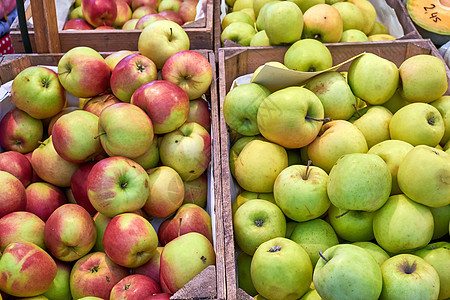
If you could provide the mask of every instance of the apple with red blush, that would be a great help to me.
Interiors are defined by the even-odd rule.
[[[66,22],[63,28],[63,30],[92,30],[95,28],[89,24],[85,19],[81,19],[75,18],[76,19],[71,19]]]
[[[159,14],[156,13],[152,14],[148,14],[141,17],[137,22],[135,26],[135,29],[143,29],[148,25],[159,20],[166,20],[166,18]]]
[[[180,5],[178,12],[184,23],[186,23],[195,21],[196,16],[197,12],[197,5],[199,1],[197,0],[184,0]]]
[[[142,300],[145,296],[154,294],[161,293],[161,289],[159,285],[156,281],[149,277],[144,275],[137,274],[133,274],[126,277],[120,280],[113,288],[110,295],[109,299],[112,300],[126,299],[131,300]]]
[[[91,170],[98,161],[93,161],[82,164],[79,167],[74,173],[71,178],[71,187],[72,193],[77,204],[80,205],[90,213],[88,214],[94,215],[97,211],[93,206],[89,199],[88,194],[88,183],[87,179]]]
[[[114,22],[118,14],[116,2],[115,0],[104,0],[100,1],[92,0],[82,0],[81,4],[83,16],[85,17],[86,21],[94,27],[105,26],[111,26]]]
[[[90,112],[98,116],[100,116],[101,113],[103,109],[113,104],[121,102],[117,97],[112,94],[108,93],[105,93],[91,98],[86,102],[83,108],[83,110]]]
[[[31,182],[33,173],[32,172],[32,168],[31,164],[24,154],[20,153],[16,151],[7,151],[0,154],[0,170],[10,173],[19,179],[26,188]]]
[[[195,122],[201,125],[209,132],[211,131],[211,121],[210,106],[208,101],[203,99],[204,98],[199,98],[190,101],[190,106],[188,120],[187,118],[186,122]]]
[[[26,211],[34,214],[45,222],[54,211],[59,207],[67,203],[67,200],[64,191],[60,188],[56,186],[46,182],[35,182],[26,187]]]
[[[158,12],[158,14],[164,17],[168,20],[170,20],[176,23],[181,26],[184,24],[184,23],[181,17],[177,12],[170,10],[166,10]]]
[[[163,247],[157,247],[155,254],[153,255],[149,261],[141,266],[138,267],[133,269],[133,274],[139,274],[147,276],[151,278],[157,282],[159,285],[160,277],[159,279],[160,262],[160,258]]]
[[[10,213],[17,211],[25,210],[26,204],[26,197],[25,188],[20,180],[13,175],[9,173],[4,171],[0,171],[0,184],[1,188],[0,199],[0,218]]]

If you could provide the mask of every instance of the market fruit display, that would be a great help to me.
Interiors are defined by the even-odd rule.
[[[0,167],[0,289],[3,299],[14,297],[39,297],[47,299],[145,299],[151,296],[167,298],[174,294],[203,270],[215,262],[213,222],[208,208],[210,165],[212,152],[210,107],[208,101],[210,85],[213,77],[209,60],[199,53],[186,49],[176,57],[177,51],[156,63],[142,53],[120,51],[104,55],[89,47],[76,47],[61,55],[58,66],[31,66],[22,70],[12,82],[11,102],[14,109],[3,113],[0,123],[1,140]],[[93,3],[83,1],[85,9],[91,11],[93,20],[97,11]],[[140,92],[140,87],[155,86],[151,93]],[[188,70],[191,81],[181,81],[184,70]],[[163,68],[163,78],[156,76]],[[176,23],[164,20],[169,27]]]
[[[116,29],[131,30],[141,30],[150,24],[158,20],[170,20],[175,22],[180,25],[188,24],[196,20],[197,12],[197,7],[200,0],[152,0],[148,1],[142,0],[135,0],[131,1],[125,0],[107,0],[101,1],[87,0],[75,1],[69,12],[68,19],[64,26],[64,30],[95,30],[107,29],[112,30]]]
[[[446,131],[446,102],[448,90],[448,74],[439,70],[445,66],[443,61],[431,55],[416,55],[396,64],[376,54],[365,53],[352,59],[345,71],[335,70],[315,73],[297,85],[278,86],[270,83],[269,77],[248,76],[239,78],[223,98],[223,117],[230,131],[229,168],[233,186],[231,195],[238,287],[257,299],[310,299],[315,296],[321,299],[396,299],[405,295],[411,299],[421,295],[428,299],[447,299],[449,274],[445,270],[449,238],[448,230],[450,199],[448,188],[450,177],[448,140],[444,135]],[[270,62],[270,68],[263,67],[255,72],[270,71],[274,66],[288,80],[293,71]],[[427,83],[428,93],[408,92],[420,79]],[[428,68],[422,69],[421,61],[428,61]],[[236,101],[235,96],[240,96],[242,101]]]
[[[324,43],[365,42],[371,40],[391,40],[395,39],[383,24],[378,22],[377,12],[373,4],[367,0],[331,1],[310,1],[246,0],[225,0],[227,11],[221,20],[221,41],[223,46],[227,40],[243,46],[265,46],[290,45],[302,39],[314,39]]]

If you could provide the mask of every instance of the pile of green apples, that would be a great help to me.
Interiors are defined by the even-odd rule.
[[[377,13],[372,3],[367,0],[290,0],[286,1],[272,0],[225,0],[226,4],[233,10],[225,15],[221,23],[222,29],[221,39],[223,43],[226,39],[244,46],[269,46],[291,44],[303,38],[313,38],[325,43],[378,41],[385,40],[395,40],[394,36],[390,35],[388,29],[381,23],[377,21]]]
[[[313,77],[301,85],[268,90],[253,77],[251,82],[238,85],[228,92],[223,102],[223,115],[230,131],[229,167],[238,191],[232,205],[234,236],[236,244],[238,286],[257,299],[384,299],[448,299],[450,295],[450,243],[449,239],[450,205],[450,99],[448,92],[448,79],[443,61],[432,55],[418,55],[407,58],[399,67],[383,57],[365,52],[352,61],[347,72],[327,71]],[[270,62],[275,65],[283,67],[282,62]]]

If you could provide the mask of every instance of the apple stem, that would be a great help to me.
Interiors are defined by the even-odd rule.
[[[332,120],[329,118],[325,118],[321,119],[315,118],[307,115],[306,114],[305,119],[308,119],[321,122],[328,122]]]
[[[329,260],[324,257],[321,250],[320,252],[319,250],[319,253],[320,257],[326,261],[327,262],[329,262]]]
[[[169,41],[171,41],[172,40],[173,30],[171,26],[170,29],[170,34]]]
[[[179,223],[178,234],[178,238],[180,236],[181,232],[181,230],[182,218],[180,218]]]
[[[346,214],[350,212],[350,210],[348,210],[346,211],[340,215],[337,215],[335,218],[337,219],[346,215]]]
[[[309,176],[310,167],[312,163],[312,160],[308,160],[306,168],[305,176],[302,178],[305,180],[307,180]]]
[[[38,141],[38,144],[43,145],[45,143],[42,141]]]
[[[103,132],[94,137],[94,139],[96,139],[100,137],[101,136],[106,134],[106,132]]]
[[[356,105],[357,104],[353,104],[351,105],[355,108],[356,114],[359,116],[357,117],[361,117],[361,114],[360,114],[358,109]]]

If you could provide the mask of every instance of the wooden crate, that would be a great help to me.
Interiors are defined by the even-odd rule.
[[[216,71],[216,60],[212,50],[195,50],[207,58],[211,65],[213,73],[213,80],[209,90],[206,94],[206,97],[210,103],[211,113],[211,164],[208,170],[208,175],[210,184],[209,188],[210,192],[206,209],[210,215],[214,213],[215,218],[212,218],[213,231],[214,237],[214,246],[216,257],[216,262],[215,266],[209,266],[171,297],[171,299],[226,299],[225,278],[224,239],[223,221],[222,214],[221,171],[219,118],[217,92]],[[0,86],[14,79],[16,75],[29,66],[41,65],[56,66],[63,53],[56,54],[18,54],[6,55],[0,58]],[[0,120],[8,111],[14,107],[10,97],[0,100]],[[103,52],[102,55],[107,56],[110,52],[107,53]]]
[[[405,35],[398,39],[402,40],[407,39],[420,39],[422,38],[411,19],[404,4],[399,0],[386,0],[385,2],[394,10],[399,22],[403,29]],[[221,44],[220,36],[222,32],[221,26],[220,11],[220,7],[222,0],[215,0],[215,10],[218,10],[219,17],[214,19],[214,29],[215,34],[214,39],[214,50],[215,48],[217,59],[218,57],[218,49],[222,47],[241,47],[239,44],[229,41],[224,45]],[[362,42],[365,44],[372,42]],[[389,41],[385,42],[389,44]]]
[[[269,61],[276,61],[283,62],[284,55],[288,47],[235,47],[231,48],[222,48],[218,50],[220,122],[221,145],[222,185],[223,218],[224,222],[225,255],[227,299],[254,299],[241,289],[237,288],[236,261],[235,255],[236,247],[234,242],[232,212],[231,205],[237,195],[237,184],[232,177],[229,166],[230,137],[228,128],[223,115],[223,105],[225,97],[237,77],[254,72],[257,67]],[[391,43],[374,42],[370,44],[362,45],[360,43],[332,44],[327,45],[333,57],[334,65],[341,63],[363,52],[370,52],[390,60],[398,66],[407,58],[419,54],[431,54],[442,59],[437,49],[430,40],[417,39],[408,41],[396,40]],[[450,96],[450,70],[446,65],[449,88],[446,93]],[[350,63],[346,63],[338,71],[347,71]]]
[[[27,11],[26,15],[28,19],[32,16],[32,10],[37,11],[37,17],[33,18],[34,24],[34,28],[30,25],[28,30],[33,53],[49,53],[66,52],[72,48],[78,46],[87,46],[95,49],[101,52],[109,52],[121,50],[138,50],[138,40],[142,30],[123,30],[119,29],[113,30],[58,30],[57,26],[55,9],[53,0],[33,0]],[[183,26],[190,39],[190,49],[213,49],[213,41],[214,37],[213,24],[214,15],[213,8],[213,0],[207,0],[206,6],[205,17]],[[17,25],[11,27],[10,36],[15,53],[25,53],[24,45],[19,27]],[[59,50],[60,51],[52,51],[52,47]],[[55,47],[58,42],[60,47]]]

